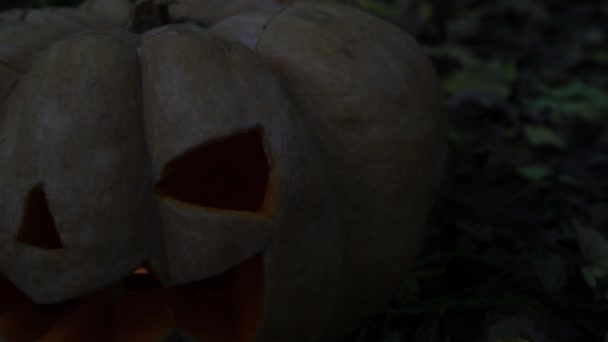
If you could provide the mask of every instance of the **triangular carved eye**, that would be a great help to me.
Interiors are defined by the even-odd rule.
[[[184,202],[195,205],[229,210],[248,211],[256,212],[260,211],[266,194],[270,167],[264,148],[261,128],[256,128],[244,132],[193,148],[169,162],[163,170],[162,177],[155,186],[158,195],[172,197]]]
[[[63,247],[53,218],[50,212],[44,191],[42,185],[37,185],[29,191],[27,198],[24,215],[17,236],[17,240],[23,243],[46,249],[62,249]]]

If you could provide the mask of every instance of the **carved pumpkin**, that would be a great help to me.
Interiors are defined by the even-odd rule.
[[[384,307],[393,296],[416,253],[425,219],[438,185],[445,154],[445,118],[442,97],[430,63],[412,39],[399,29],[358,10],[329,2],[239,1],[178,1],[164,6],[170,22],[137,34],[120,27],[131,8],[127,2],[98,0],[85,3],[80,9],[13,11],[0,14],[0,197],[0,339],[7,341],[157,341],[176,334],[202,341],[334,341],[352,331],[367,315]]]

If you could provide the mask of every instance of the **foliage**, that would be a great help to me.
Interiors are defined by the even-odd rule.
[[[406,282],[403,293],[390,310],[367,322],[355,341],[608,341],[608,124],[608,96],[606,28],[608,6],[599,2],[572,3],[558,0],[540,2],[495,0],[453,2],[409,1],[404,13],[377,13],[408,29],[422,42],[438,68],[447,92],[450,118],[451,158],[442,195],[433,216],[432,227],[422,257]],[[418,17],[416,28],[402,21]]]

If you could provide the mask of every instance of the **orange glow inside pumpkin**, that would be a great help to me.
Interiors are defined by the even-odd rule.
[[[140,275],[150,274],[150,272],[146,267],[142,266],[141,266],[133,272],[133,274]]]
[[[217,276],[189,284],[164,289],[145,266],[139,267],[123,279],[93,293],[56,304],[36,304],[0,273],[0,340],[6,342],[35,340],[40,342],[123,341],[162,341],[177,330],[201,341],[227,341],[246,342],[253,341],[263,314],[264,288],[263,254],[259,254]],[[270,169],[262,138],[262,129],[258,127],[233,136],[194,148],[168,163],[154,189],[157,195],[171,197],[193,205],[228,210],[256,212],[264,212],[269,200],[268,186]],[[50,250],[63,248],[42,184],[31,189],[27,197],[24,215],[17,236],[19,242]]]
[[[263,255],[259,254],[215,277],[184,285],[162,289],[151,273],[133,273],[122,280],[88,295],[68,301],[54,304],[36,304],[7,279],[0,274],[0,338],[6,342],[35,340],[44,342],[119,341],[162,341],[177,330],[201,341],[231,341],[246,342],[253,341],[263,314]]]

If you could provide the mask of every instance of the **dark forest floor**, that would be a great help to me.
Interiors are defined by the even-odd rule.
[[[432,57],[446,90],[450,123],[450,158],[444,186],[431,221],[432,228],[420,259],[407,281],[403,292],[391,309],[369,320],[354,340],[394,342],[409,341],[490,341],[495,342],[608,341],[608,3],[599,1],[412,1],[406,2],[357,1],[362,5],[403,27],[415,36]]]

